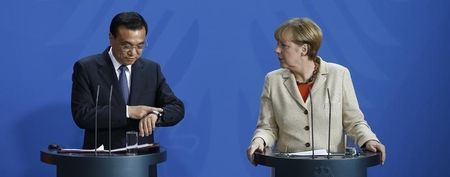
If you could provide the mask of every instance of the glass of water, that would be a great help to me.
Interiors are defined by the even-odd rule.
[[[137,153],[138,139],[138,132],[134,131],[127,131],[126,134],[126,150],[127,154],[135,154]]]

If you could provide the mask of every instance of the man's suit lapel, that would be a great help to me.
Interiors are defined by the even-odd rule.
[[[103,81],[103,84],[107,86],[107,88],[101,90],[110,90],[111,84],[113,87],[113,93],[112,95],[114,99],[118,99],[123,101],[122,95],[120,89],[117,76],[115,72],[114,67],[108,53],[109,49],[109,48],[102,53],[102,57],[97,60],[98,70],[98,74],[100,78],[100,81]]]
[[[143,77],[138,77],[145,74],[144,71],[144,66],[141,60],[143,58],[139,59],[134,63],[132,67],[131,80],[131,86],[130,91],[129,102],[131,105],[136,103],[134,102],[139,99],[137,98],[140,94],[140,92],[144,87],[145,80],[143,80]]]
[[[289,70],[285,70],[282,75],[284,80],[283,85],[284,83],[284,85],[288,91],[291,97],[297,102],[299,106],[303,107],[305,109],[307,108],[306,105],[300,96],[300,93],[299,93],[295,78],[292,73],[291,74]]]

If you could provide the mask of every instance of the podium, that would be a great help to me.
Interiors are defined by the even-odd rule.
[[[364,152],[357,156],[347,156],[343,154],[331,154],[329,159],[325,156],[316,156],[313,160],[311,156],[290,156],[279,153],[274,153],[269,148],[263,153],[255,152],[254,159],[257,164],[272,167],[272,172],[274,177],[367,177],[367,168],[373,166],[380,164],[381,155],[376,153],[368,152]]]
[[[126,176],[141,177],[156,177],[156,164],[166,161],[166,150],[160,147],[159,152],[149,153],[138,153],[135,155],[128,155],[125,153],[112,153],[110,156],[109,153],[99,153],[96,157],[94,153],[58,153],[57,150],[41,150],[40,157],[41,161],[48,164],[56,165],[57,177],[122,177]]]

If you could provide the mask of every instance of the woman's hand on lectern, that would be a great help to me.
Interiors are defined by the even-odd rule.
[[[255,138],[249,146],[247,150],[247,156],[250,163],[256,166],[256,164],[254,160],[254,155],[255,151],[257,151],[264,152],[265,144],[264,140],[262,138],[258,137],[256,138]]]
[[[366,150],[373,152],[380,152],[381,154],[381,163],[384,164],[386,157],[385,146],[379,142],[374,140],[370,140],[366,142],[364,147],[365,147]]]

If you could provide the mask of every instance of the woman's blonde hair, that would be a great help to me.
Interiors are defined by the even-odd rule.
[[[274,37],[275,37],[277,41],[291,41],[297,44],[297,45],[301,45],[305,44],[309,45],[309,49],[307,52],[308,57],[313,60],[316,60],[318,51],[320,47],[322,39],[322,32],[319,26],[309,18],[292,18],[280,25],[274,33]]]

